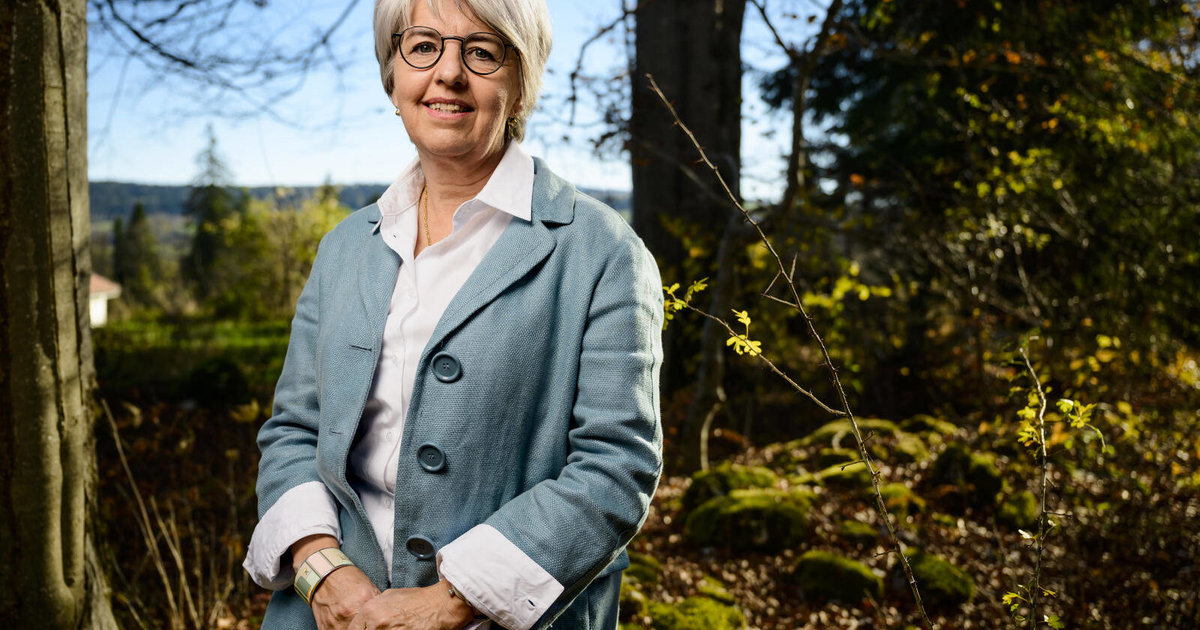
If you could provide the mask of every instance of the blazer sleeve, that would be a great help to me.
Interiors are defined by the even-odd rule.
[[[272,414],[259,431],[257,442],[261,453],[257,484],[259,519],[288,491],[303,484],[321,481],[317,468],[316,454],[319,411],[317,365],[317,347],[319,332],[319,298],[326,236],[319,247],[312,270],[298,300],[282,371],[275,390]]]
[[[657,382],[662,360],[661,338],[663,311],[661,284],[656,263],[639,239],[633,236],[620,242],[617,252],[610,257],[594,287],[582,341],[567,463],[557,478],[543,481],[507,503],[485,521],[561,583],[563,592],[533,627],[544,628],[618,555],[643,524],[662,470],[662,433]]]

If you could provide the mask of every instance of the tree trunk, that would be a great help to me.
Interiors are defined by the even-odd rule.
[[[740,40],[746,0],[642,0],[637,12],[635,65],[633,76],[630,154],[633,174],[633,226],[657,258],[665,283],[678,282],[685,287],[692,281],[704,277],[716,278],[717,249],[730,212],[735,212],[706,166],[696,166],[699,155],[655,94],[649,89],[646,74],[652,74],[667,97],[671,99],[684,123],[690,127],[735,194],[740,194],[741,69]],[[722,352],[722,346],[697,348],[699,341],[677,326],[666,329],[662,387],[668,395],[691,385],[696,376],[696,352]],[[667,425],[668,439],[696,434],[693,428]],[[699,454],[687,453],[688,459],[695,461]],[[686,244],[677,233],[687,236]]]
[[[0,406],[0,560],[6,568],[0,587],[0,617],[20,628],[115,628],[106,586],[95,555],[91,517],[96,476],[91,397],[94,382],[89,317],[90,240],[86,154],[86,12],[84,0],[9,0],[0,6],[0,111],[5,124],[0,137]]]

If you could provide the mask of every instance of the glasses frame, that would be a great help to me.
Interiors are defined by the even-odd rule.
[[[434,67],[439,63],[446,49],[446,40],[457,40],[460,45],[459,56],[464,66],[471,72],[479,76],[487,76],[499,71],[507,60],[508,49],[513,49],[519,57],[520,52],[514,45],[505,41],[503,37],[495,33],[481,31],[472,33],[465,36],[445,36],[432,27],[414,25],[391,35],[393,48],[406,64],[415,69],[424,70]],[[417,28],[435,32],[441,40],[441,46],[437,57],[429,64],[425,66],[419,66],[408,60],[400,46],[404,33]],[[488,72],[480,72],[474,69],[467,60],[465,47],[467,39],[477,35],[485,35],[497,38],[503,45],[503,52],[496,69]]]

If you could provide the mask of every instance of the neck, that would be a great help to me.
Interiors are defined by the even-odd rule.
[[[503,156],[505,147],[478,159],[442,158],[428,155],[420,155],[420,162],[426,185],[430,214],[436,216],[449,216],[464,202],[475,197],[487,183]]]

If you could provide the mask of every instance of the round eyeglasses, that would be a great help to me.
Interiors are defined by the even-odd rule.
[[[503,65],[509,48],[516,49],[512,44],[508,44],[498,35],[485,32],[475,32],[464,37],[454,36],[445,36],[435,29],[422,26],[412,26],[399,33],[392,33],[393,44],[397,46],[401,56],[407,64],[416,69],[428,69],[439,62],[444,51],[446,40],[457,40],[460,44],[460,53],[462,61],[470,71],[478,75],[487,75],[497,72]]]

